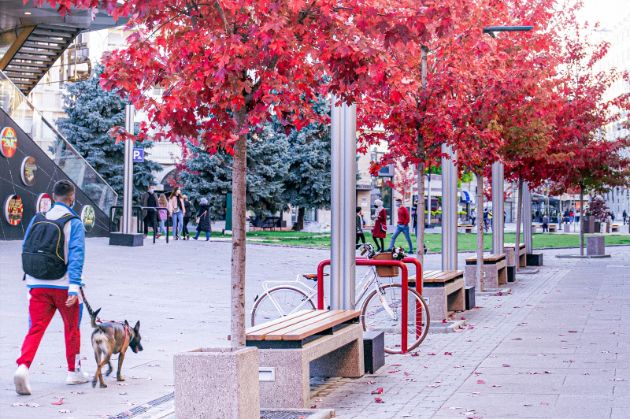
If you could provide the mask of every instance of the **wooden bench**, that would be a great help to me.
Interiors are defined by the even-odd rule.
[[[553,233],[557,232],[557,224],[548,224],[548,227],[549,233]]]
[[[618,224],[612,224],[611,227],[611,232],[620,232],[620,225]]]
[[[304,310],[282,318],[255,326],[246,330],[246,345],[258,347],[260,360],[260,404],[265,407],[278,408],[308,408],[310,404],[310,385],[309,381],[311,376],[328,377],[334,376],[358,378],[364,375],[363,340],[363,331],[359,321],[360,312],[352,310]]]
[[[516,266],[516,262],[514,253],[515,243],[504,243],[504,251],[506,255],[507,266]],[[525,244],[521,243],[519,247],[518,266],[521,267],[526,267],[527,265],[526,251]]]
[[[531,226],[532,234],[537,233],[539,229],[542,231],[542,224],[538,223],[532,223]]]
[[[502,254],[493,254],[484,256],[482,268],[481,291],[489,289],[495,289],[502,285],[507,284],[507,271],[506,256],[503,252]],[[466,259],[465,276],[465,282],[466,286],[476,286],[476,257],[471,257]]]
[[[469,224],[465,224],[467,225],[458,225],[458,228],[464,228],[466,233],[472,233],[474,226]]]
[[[450,314],[459,311],[465,311],[464,271],[460,270],[441,271],[435,270],[428,270],[423,272],[423,296],[428,304],[431,322],[441,322],[449,317]],[[416,280],[416,276],[409,277],[410,286],[415,286]]]

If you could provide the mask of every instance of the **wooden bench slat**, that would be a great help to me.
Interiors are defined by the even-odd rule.
[[[266,340],[276,339],[286,341],[298,341],[314,335],[322,331],[333,328],[333,327],[353,319],[359,317],[360,313],[359,311],[348,311],[344,310],[336,315],[333,319],[327,319],[304,327],[287,334],[283,334],[277,335],[275,334],[267,336]]]
[[[246,331],[246,333],[253,333],[258,331],[271,325],[276,324],[291,318],[299,317],[312,312],[312,310],[301,310],[297,312],[284,317],[262,323],[256,326],[249,327]]]
[[[293,315],[289,315],[272,321],[266,322],[258,326],[256,326],[246,330],[246,334],[251,335],[257,335],[266,333],[286,326],[292,324],[307,320],[314,317],[319,316],[323,313],[328,312],[325,310],[303,310]]]
[[[289,334],[298,329],[302,329],[312,324],[318,323],[324,321],[334,322],[337,315],[344,312],[341,310],[322,310],[320,315],[312,317],[308,319],[298,323],[292,323],[284,325],[279,325],[280,327],[262,334],[256,334],[262,336],[263,340],[267,340],[271,336],[280,336],[285,334]]]

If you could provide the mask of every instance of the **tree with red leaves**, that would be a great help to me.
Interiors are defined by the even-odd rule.
[[[553,138],[547,152],[556,157],[545,166],[546,173],[552,181],[554,192],[579,191],[582,216],[584,215],[584,194],[592,192],[600,193],[608,190],[612,187],[626,185],[630,182],[630,159],[622,154],[630,145],[630,140],[627,135],[607,140],[603,128],[610,123],[622,123],[628,128],[628,123],[625,117],[630,110],[630,94],[625,94],[612,98],[607,97],[607,90],[620,79],[628,80],[628,73],[619,73],[616,69],[598,70],[598,64],[607,54],[608,44],[589,41],[590,25],[578,25],[572,18],[571,34],[563,42],[563,64],[558,75],[559,81],[556,91],[558,98],[558,109],[555,115]],[[580,228],[580,254],[584,255],[584,232]]]
[[[130,0],[120,3],[113,0],[47,0],[62,12],[69,12],[71,7],[105,7],[115,16],[129,16],[129,26],[137,29],[128,39],[128,46],[111,54],[106,60],[107,70],[101,82],[108,89],[117,89],[148,115],[148,123],[142,126],[141,139],[149,132],[157,139],[166,139],[184,144],[188,140],[204,142],[208,150],[224,149],[233,154],[232,321],[232,344],[237,347],[245,344],[244,286],[245,282],[245,212],[246,136],[257,126],[275,116],[282,124],[298,129],[321,118],[310,105],[320,96],[333,95],[341,102],[355,103],[369,115],[379,106],[377,99],[388,86],[400,83],[403,74],[388,51],[409,44],[420,44],[434,32],[443,32],[450,24],[448,6],[440,6],[431,1],[392,0],[352,0],[341,3],[336,0],[296,0],[277,2],[266,0],[214,0],[209,2],[169,0]],[[149,96],[147,90],[159,88],[163,93],[159,99]],[[361,123],[369,128],[370,120]]]

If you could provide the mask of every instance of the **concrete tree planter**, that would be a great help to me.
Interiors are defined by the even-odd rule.
[[[189,352],[181,353],[174,355],[175,411],[177,419],[202,419],[218,418],[260,419],[259,372],[259,355],[257,348],[202,348]]]

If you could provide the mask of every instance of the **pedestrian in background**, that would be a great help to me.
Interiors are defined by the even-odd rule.
[[[360,246],[359,241],[363,244],[367,243],[366,242],[365,236],[363,230],[364,224],[365,224],[363,219],[362,208],[360,207],[356,207],[356,240],[355,242],[357,250]]]
[[[476,220],[476,210],[473,208],[470,213],[471,223],[474,227]]]
[[[166,222],[168,218],[169,214],[168,207],[168,201],[165,194],[160,194],[158,200],[158,206],[162,208],[158,210],[158,216],[159,222],[160,232],[165,235],[168,233],[166,226]]]
[[[402,233],[405,237],[409,246],[408,247],[408,253],[411,254],[413,253],[413,245],[410,236],[409,229],[409,225],[410,219],[409,212],[406,207],[402,205],[402,199],[396,199],[396,205],[398,208],[398,214],[397,226],[393,236],[392,237],[388,249],[391,250],[394,248],[395,242],[399,234]]]
[[[623,220],[623,224],[625,225],[627,223],[628,215],[626,210],[624,210],[622,214]]]
[[[201,232],[205,232],[206,241],[210,241],[211,231],[211,221],[209,204],[207,198],[201,198],[197,212],[197,216],[196,223],[197,223],[196,234],[193,240],[198,240]]]
[[[192,216],[195,214],[194,208],[192,204],[189,200],[187,195],[183,195],[182,197],[184,201],[184,209],[183,224],[182,235],[184,240],[188,240],[190,238],[190,234],[188,230],[188,225]]]
[[[376,251],[381,252],[385,250],[384,243],[384,239],[386,238],[387,228],[387,211],[383,206],[383,202],[379,199],[377,199],[374,204],[375,208],[375,212],[374,225],[372,229],[372,236],[375,243],[377,247]]]
[[[542,218],[542,229],[543,233],[548,232],[548,230],[549,216],[546,214],[544,214]]]
[[[154,235],[159,239],[158,224],[158,216],[155,209],[158,205],[158,199],[155,193],[155,187],[152,185],[150,185],[147,192],[143,196],[142,206],[145,207],[145,216],[143,221],[144,227],[143,225],[144,236],[146,237],[148,233],[149,226],[151,226]]]
[[[183,218],[185,214],[185,207],[184,202],[181,191],[179,187],[175,187],[172,192],[169,198],[169,212],[171,213],[173,230],[175,240],[179,240],[182,233],[183,227]]]

